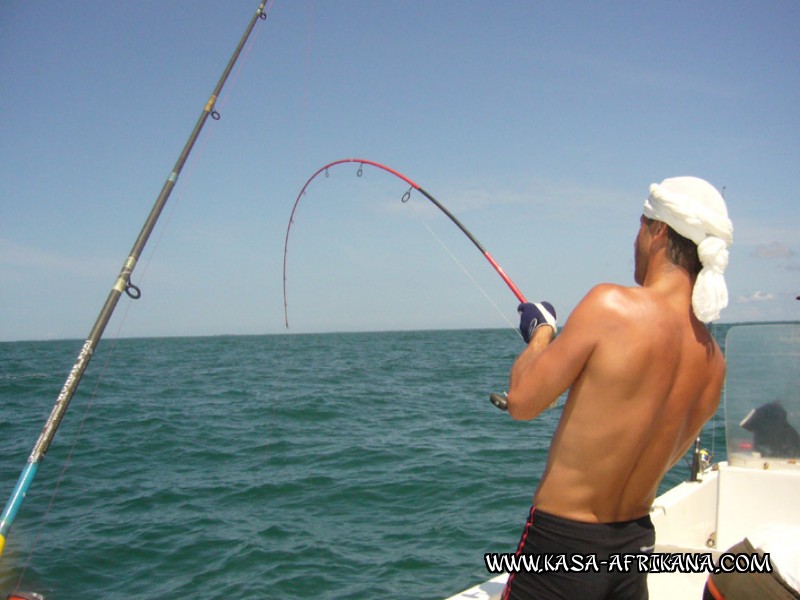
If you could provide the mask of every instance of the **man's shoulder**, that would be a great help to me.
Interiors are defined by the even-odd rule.
[[[615,315],[623,317],[629,315],[632,304],[641,303],[641,287],[627,287],[610,283],[601,283],[590,289],[580,303],[581,308],[592,312],[597,311],[609,317]]]
[[[619,330],[619,327],[626,327],[636,323],[635,315],[639,312],[634,308],[642,300],[637,298],[637,288],[630,288],[615,284],[607,283],[601,283],[589,290],[571,313],[564,327],[564,333],[568,330],[580,332],[585,341],[589,336],[595,338],[598,342],[612,330]]]
[[[633,293],[636,289],[642,289],[637,286],[635,287],[629,287],[612,283],[600,283],[592,287],[586,295],[587,297],[594,296],[603,297],[617,295],[627,295]]]

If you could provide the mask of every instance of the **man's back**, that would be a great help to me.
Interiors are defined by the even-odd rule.
[[[520,304],[520,331],[527,345],[512,365],[507,400],[508,413],[515,419],[533,419],[568,389],[569,395],[551,444],[548,462],[517,549],[517,554],[592,554],[603,557],[618,553],[644,552],[655,544],[655,532],[648,513],[665,472],[687,452],[703,425],[716,411],[726,367],[720,350],[702,323],[715,321],[728,300],[723,276],[733,232],[723,197],[706,181],[691,177],[675,177],[650,186],[634,245],[634,279],[641,289],[606,284],[594,287],[572,312],[560,335],[555,339],[555,310],[548,302]],[[570,573],[510,573],[503,599],[574,597],[601,599],[647,599],[646,572],[617,573],[614,569],[581,578]]]
[[[560,336],[548,347],[547,358],[554,365],[572,361],[573,380],[562,418],[551,445],[548,464],[533,502],[537,507],[546,512],[579,521],[612,522],[634,519],[647,514],[663,475],[684,454],[717,407],[725,369],[721,352],[703,325],[691,316],[691,311],[670,280],[654,286],[634,289],[604,284],[593,289],[574,311]]]

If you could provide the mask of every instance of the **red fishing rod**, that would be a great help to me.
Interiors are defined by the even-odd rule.
[[[401,200],[406,203],[410,198],[411,189],[416,190],[422,194],[448,217],[470,240],[484,256],[508,286],[520,302],[527,302],[524,296],[491,255],[475,237],[452,213],[433,196],[418,184],[402,173],[385,165],[366,159],[348,158],[332,162],[320,168],[308,179],[298,195],[292,209],[286,234],[285,242],[283,268],[283,286],[286,328],[288,328],[287,277],[286,278],[288,246],[291,227],[294,221],[294,216],[300,201],[306,190],[313,180],[322,173],[327,173],[329,169],[337,165],[348,163],[356,163],[360,164],[358,172],[359,178],[363,173],[364,165],[372,166],[394,175],[411,186]]]
[[[394,175],[412,187],[402,197],[402,202],[406,202],[410,199],[411,189],[416,190],[422,194],[447,216],[471,241],[489,262],[521,303],[527,302],[525,297],[492,256],[470,231],[440,202],[418,184],[402,173],[385,165],[367,159],[349,158],[335,161],[320,168],[307,180],[297,197],[292,209],[286,233],[283,266],[283,286],[286,328],[288,326],[287,277],[286,278],[288,246],[291,227],[294,221],[294,216],[300,201],[306,190],[313,180],[322,173],[327,173],[329,169],[337,165],[348,163],[359,163],[358,177],[362,176],[364,165],[372,166]],[[490,393],[490,400],[496,407],[502,410],[507,410],[506,394]]]

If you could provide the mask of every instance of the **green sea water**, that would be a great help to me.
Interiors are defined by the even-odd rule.
[[[103,340],[14,524],[0,566],[0,598],[15,589],[40,592],[47,600],[96,599],[255,598],[384,599],[443,598],[488,578],[482,554],[515,549],[560,411],[556,408],[532,422],[516,422],[489,404],[489,392],[505,390],[509,367],[523,346],[512,330],[447,331]],[[79,341],[0,343],[0,496],[6,501],[83,342]],[[725,458],[721,423],[714,423],[704,432],[704,445]],[[662,490],[688,477],[688,468],[681,463],[666,477]]]

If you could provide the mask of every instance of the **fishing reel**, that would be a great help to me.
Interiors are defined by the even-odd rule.
[[[501,393],[490,393],[490,399],[491,403],[499,409],[504,411],[508,411],[507,392]]]
[[[490,399],[491,403],[499,409],[504,411],[508,411],[507,391],[502,393],[490,393]],[[556,407],[558,403],[558,398],[547,407],[547,410],[552,409]]]
[[[701,439],[699,435],[695,441],[691,464],[690,465],[690,481],[694,482],[702,480],[702,475],[711,467],[712,456],[708,450],[700,448]]]

